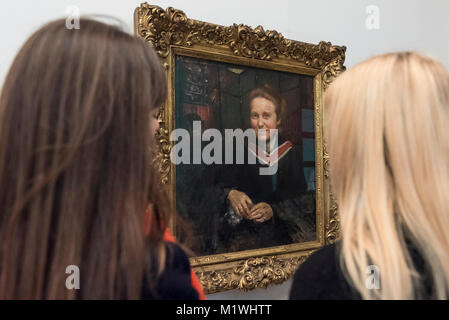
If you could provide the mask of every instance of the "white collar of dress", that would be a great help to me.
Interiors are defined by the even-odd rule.
[[[270,166],[275,164],[282,158],[292,149],[293,145],[291,141],[287,140],[269,153],[262,149],[258,148],[258,146],[253,143],[249,142],[248,147],[249,151],[263,164]]]

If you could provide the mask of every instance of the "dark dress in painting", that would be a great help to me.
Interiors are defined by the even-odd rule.
[[[308,192],[302,164],[302,156],[299,148],[289,141],[279,138],[277,162],[278,166],[276,174],[270,175],[260,175],[260,167],[268,168],[267,158],[262,152],[258,152],[253,146],[246,144],[245,157],[245,163],[224,167],[224,171],[222,184],[223,188],[223,215],[220,220],[218,252],[228,252],[269,247],[314,240],[316,235],[315,208],[315,196],[314,191]],[[233,189],[246,193],[253,203],[265,202],[269,204],[273,211],[273,217],[265,222],[257,223],[250,220],[243,219],[234,212],[226,199],[228,192]],[[248,151],[257,156],[256,164],[248,163]]]

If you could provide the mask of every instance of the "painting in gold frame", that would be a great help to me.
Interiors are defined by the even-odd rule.
[[[223,228],[223,218],[211,219],[224,213],[217,209],[220,202],[200,203],[199,208],[216,209],[217,213],[210,214],[206,210],[198,216],[208,218],[207,223],[192,218],[194,226],[202,226],[197,233],[196,256],[189,259],[207,294],[234,289],[249,290],[283,282],[293,275],[298,266],[315,250],[336,240],[339,235],[339,223],[336,204],[330,192],[328,176],[328,157],[324,140],[323,94],[325,89],[340,72],[344,71],[345,47],[334,46],[327,42],[321,42],[317,45],[286,39],[277,31],[266,31],[260,26],[254,29],[243,24],[226,27],[187,18],[185,13],[170,7],[165,9],[144,3],[134,11],[135,34],[144,39],[158,54],[166,71],[169,92],[167,101],[160,111],[160,128],[157,134],[160,149],[157,164],[162,177],[161,183],[169,186],[171,200],[182,214],[182,207],[193,207],[191,194],[186,196],[187,190],[194,188],[198,194],[197,188],[189,183],[182,189],[181,182],[196,176],[207,176],[208,167],[203,165],[191,166],[186,169],[174,164],[170,156],[175,143],[169,138],[174,129],[185,128],[186,119],[194,119],[206,128],[243,127],[252,121],[253,105],[248,100],[248,96],[257,89],[263,87],[274,87],[282,96],[291,113],[283,123],[290,135],[287,140],[299,147],[298,165],[303,173],[310,172],[300,195],[303,199],[312,193],[314,202],[313,232],[288,238],[293,240],[272,240],[265,245],[257,247],[257,238],[254,247],[245,247],[246,240],[227,246],[213,246],[224,242],[225,236],[210,235],[211,230],[232,230]],[[217,187],[218,192],[205,198],[214,199],[224,188],[218,187],[225,175],[212,175],[217,183],[207,184]],[[313,152],[313,164],[305,158]],[[302,103],[295,103],[295,97],[301,99]],[[229,106],[238,106],[232,112]],[[234,103],[224,103],[232,98]],[[172,221],[173,231],[176,222]]]

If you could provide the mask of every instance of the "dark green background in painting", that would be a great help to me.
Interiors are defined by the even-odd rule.
[[[249,128],[249,114],[248,93],[256,87],[267,84],[277,89],[286,100],[287,108],[281,135],[291,141],[302,150],[302,163],[309,192],[315,191],[314,107],[313,86],[313,77],[284,72],[249,67],[182,56],[175,56],[175,127],[187,129],[192,135],[192,121],[201,121],[202,131],[214,127],[224,134],[224,129]],[[178,213],[185,218],[187,226],[193,233],[193,250],[199,255],[221,253],[219,233],[219,218],[221,214],[218,209],[225,200],[220,189],[217,185],[217,176],[222,165],[188,164],[176,165],[176,200]]]

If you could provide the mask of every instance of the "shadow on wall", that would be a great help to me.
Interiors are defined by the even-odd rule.
[[[274,285],[267,288],[259,288],[246,292],[239,290],[233,290],[217,293],[207,295],[207,300],[288,300],[290,290],[292,283],[292,278],[291,280],[286,281],[280,285]]]

